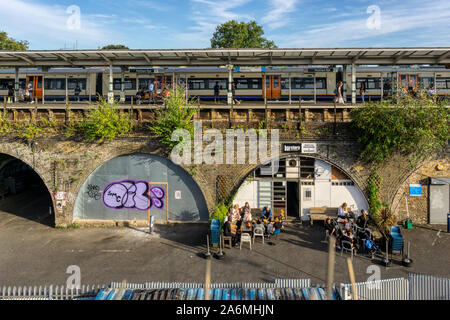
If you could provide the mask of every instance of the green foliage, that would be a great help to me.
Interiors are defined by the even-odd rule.
[[[446,107],[449,101],[437,101],[436,96],[429,96],[421,91],[416,99],[406,95],[399,98],[397,104],[392,101],[375,102],[369,103],[365,107],[353,109],[351,113],[354,128],[358,136],[358,141],[362,147],[361,158],[367,162],[381,163],[396,151],[410,155],[411,159],[417,159],[434,151],[443,149],[450,138],[448,127],[449,111]]]
[[[8,37],[7,33],[2,31],[0,31],[0,50],[11,51],[24,51],[28,50],[29,44],[27,41],[18,41],[12,38]]]
[[[198,108],[194,102],[190,100],[186,103],[184,88],[177,86],[165,100],[165,108],[160,108],[155,111],[155,119],[149,129],[158,136],[161,142],[166,146],[172,148],[176,145],[183,142],[173,141],[171,140],[172,134],[176,129],[184,129],[188,131],[193,138],[194,128],[193,118]]]
[[[226,205],[222,203],[220,203],[216,206],[215,206],[213,215],[210,218],[210,222],[214,219],[219,219],[221,224],[222,226],[224,222],[224,218],[225,218],[228,211],[228,209]]]
[[[274,42],[263,37],[264,33],[263,28],[254,21],[250,21],[249,23],[241,22],[237,22],[236,20],[232,20],[217,26],[216,30],[211,39],[211,48],[277,48]]]
[[[89,110],[87,116],[78,122],[72,121],[66,125],[65,132],[66,137],[69,138],[79,135],[87,142],[91,142],[95,141],[102,142],[105,140],[113,141],[116,137],[130,133],[134,130],[135,125],[132,119],[121,114],[117,107],[117,102],[110,104],[103,98],[99,96],[99,102],[90,109]]]
[[[103,50],[129,50],[129,48],[127,46],[123,45],[117,45],[111,44],[106,46],[105,46],[100,49]]]
[[[4,110],[4,111],[0,113],[0,135],[5,135],[10,133],[12,129],[12,126],[10,122],[8,121],[7,116],[6,110]]]
[[[383,183],[376,171],[373,171],[371,175],[368,180],[368,189],[367,187],[369,202],[369,212],[372,219],[374,220],[382,234],[388,235],[390,231],[390,227],[396,225],[396,220],[387,203],[383,203],[380,199],[379,192],[379,186]]]
[[[46,136],[50,136],[58,134],[58,125],[56,120],[52,119],[48,120],[43,118],[38,121],[22,122],[15,123],[14,127],[15,133],[19,138],[29,141],[32,141],[39,137]]]

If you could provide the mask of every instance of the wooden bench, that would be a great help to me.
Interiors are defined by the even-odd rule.
[[[338,208],[332,207],[311,207],[309,210],[310,222],[311,226],[315,220],[319,220],[324,221],[328,218],[332,219],[337,218]]]

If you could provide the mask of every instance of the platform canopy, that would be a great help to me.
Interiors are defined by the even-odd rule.
[[[113,65],[126,67],[141,66],[221,66],[229,64],[245,66],[264,66],[323,65],[340,65],[353,63],[363,65],[402,65],[425,64],[450,64],[450,47],[431,47],[401,48],[325,48],[285,49],[178,49],[156,50],[41,50],[19,51],[0,51],[0,67],[82,67],[105,66]]]

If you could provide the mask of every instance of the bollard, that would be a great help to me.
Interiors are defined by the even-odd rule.
[[[149,232],[151,235],[154,231],[154,216],[150,216],[149,225]]]

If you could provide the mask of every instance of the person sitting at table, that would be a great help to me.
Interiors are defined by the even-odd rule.
[[[231,225],[230,221],[226,221],[224,224],[223,228],[224,232],[224,236],[228,236],[232,238],[232,246],[236,246],[238,241],[237,240],[237,235],[235,229],[233,232],[233,227],[232,229]]]
[[[338,208],[338,222],[341,223],[348,223],[349,221],[350,215],[349,217],[348,207],[346,203],[344,202],[341,207]]]
[[[355,239],[351,230],[350,225],[349,223],[346,223],[340,239],[341,245],[342,247],[342,241],[346,241],[350,242],[352,247],[354,246]]]
[[[261,218],[266,219],[271,221],[272,219],[272,213],[271,206],[269,205],[267,206],[265,206],[262,210],[261,214]]]
[[[363,209],[361,209],[361,215],[357,218],[356,223],[357,226],[361,228],[365,228],[367,224],[368,220],[368,217],[366,211]]]
[[[247,201],[242,209],[242,213],[245,215],[247,213],[251,213],[251,209],[249,204]]]
[[[274,233],[275,229],[274,224],[275,222],[274,221],[270,222],[267,226],[267,236],[269,240],[270,238],[270,236]]]
[[[335,226],[330,218],[327,218],[325,222],[325,227],[326,235],[329,236],[333,235],[336,236],[336,230]]]
[[[254,229],[259,228],[263,230],[265,232],[266,227],[265,226],[263,222],[262,223],[261,219],[258,218],[254,224],[253,227]]]
[[[281,220],[277,217],[276,219],[275,217],[275,221],[274,225],[275,231],[274,229],[273,235],[276,235],[280,233],[283,228],[284,230],[284,227]]]
[[[224,218],[224,223],[228,221],[232,222],[230,221],[232,221],[231,214],[231,210],[229,210],[226,214],[226,216]]]
[[[252,220],[252,215],[250,211],[246,211],[244,214],[243,221],[246,222],[251,222]]]
[[[231,210],[232,222],[236,222],[235,223],[240,220],[241,220],[241,216],[239,211],[239,207],[240,206],[236,205],[229,210]]]

